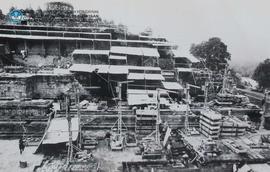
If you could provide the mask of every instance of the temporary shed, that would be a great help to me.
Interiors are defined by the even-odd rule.
[[[151,48],[139,47],[135,47],[119,46],[112,46],[110,51],[111,53],[120,54],[130,55],[145,56],[155,57],[159,57],[159,54],[156,48]]]
[[[165,89],[172,90],[183,90],[184,89],[179,83],[175,82],[164,82],[166,81],[162,82],[163,85]]]
[[[182,52],[178,50],[173,50],[174,58],[185,58],[191,62],[192,63],[197,63],[201,61],[195,57],[188,52]]]

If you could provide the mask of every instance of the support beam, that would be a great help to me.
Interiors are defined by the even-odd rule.
[[[42,54],[45,58],[46,54],[46,50],[44,44],[44,40],[41,40],[42,43],[41,44],[42,48],[41,46],[42,51],[41,49],[42,53]]]
[[[58,40],[58,55],[60,58],[61,54],[61,47],[60,40]]]

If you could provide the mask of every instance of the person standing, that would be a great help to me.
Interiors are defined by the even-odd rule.
[[[25,146],[24,142],[22,138],[20,138],[19,141],[19,147],[20,153],[21,155],[24,150]]]
[[[107,133],[105,135],[105,139],[108,149],[110,149],[110,140],[111,134],[108,130]]]
[[[173,160],[172,149],[171,151],[172,147],[171,143],[168,143],[167,148],[167,157],[170,162],[171,162],[172,158]]]

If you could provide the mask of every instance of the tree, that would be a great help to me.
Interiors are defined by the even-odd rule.
[[[190,53],[194,56],[198,58],[202,58],[205,61],[206,65],[209,69],[217,72],[224,69],[225,68],[225,64],[228,64],[228,60],[229,62],[231,56],[229,52],[227,50],[227,45],[221,41],[221,39],[217,37],[212,37],[214,38],[210,38],[208,41],[200,43],[201,44],[192,44],[190,49]]]
[[[16,9],[14,6],[11,6],[9,10],[9,12],[11,12]]]
[[[6,17],[5,16],[0,8],[0,20],[2,20]]]
[[[70,17],[72,16],[74,12],[74,8],[71,4],[64,2],[48,2],[47,5],[47,11],[46,11],[50,18],[51,17],[58,17],[62,18],[66,17]]]
[[[31,18],[35,18],[35,12],[30,6],[28,9],[27,7],[24,11],[25,15],[26,15]]]
[[[38,8],[35,12],[35,17],[42,18],[43,16],[43,12],[41,8],[39,6]]]
[[[265,62],[260,63],[256,68],[253,74],[252,78],[258,82],[260,87],[264,89],[266,88],[270,88],[270,59],[266,59],[266,60],[263,61]]]
[[[82,22],[86,22],[87,21],[88,15],[86,13],[80,12],[82,13],[79,13],[78,17],[81,21]]]

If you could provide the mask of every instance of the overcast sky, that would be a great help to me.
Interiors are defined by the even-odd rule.
[[[179,45],[179,49],[184,52],[188,51],[191,44],[207,40],[211,37],[220,37],[228,46],[229,51],[232,55],[232,63],[242,64],[254,62],[258,62],[270,57],[270,0],[59,0],[72,3],[75,9],[84,9],[99,10],[99,13],[102,18],[115,21],[115,23],[122,23],[129,26],[129,30],[135,32],[144,30],[147,27],[151,27],[156,35],[165,37],[169,40]],[[38,6],[45,10],[45,3],[53,0],[2,0],[0,8],[6,13],[11,6],[15,6],[19,8],[31,7],[35,10]]]

